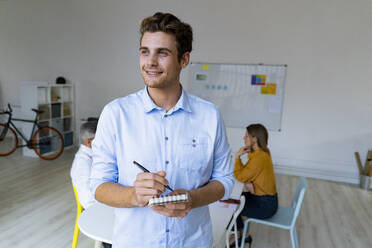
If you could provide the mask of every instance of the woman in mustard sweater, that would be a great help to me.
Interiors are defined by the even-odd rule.
[[[234,175],[237,180],[245,183],[246,188],[249,192],[242,192],[246,199],[244,208],[237,219],[237,224],[239,231],[244,227],[243,223],[242,216],[262,219],[271,217],[276,213],[278,206],[278,201],[275,178],[272,161],[269,150],[267,146],[268,138],[268,133],[265,127],[260,124],[251,124],[246,129],[246,133],[244,137],[245,146],[241,147],[236,154],[236,159],[234,167]],[[240,157],[248,152],[248,162],[244,165],[243,165]]]

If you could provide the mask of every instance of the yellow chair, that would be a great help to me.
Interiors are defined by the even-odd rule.
[[[72,244],[72,248],[76,248],[77,246],[78,239],[79,233],[79,228],[78,223],[79,217],[83,210],[83,208],[79,201],[78,194],[75,187],[73,185],[73,189],[75,197],[75,198],[77,205],[77,212],[75,224],[73,239]]]

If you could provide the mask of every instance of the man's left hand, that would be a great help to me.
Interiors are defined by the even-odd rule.
[[[188,194],[188,202],[174,203],[170,203],[163,205],[156,205],[151,207],[153,211],[154,211],[162,215],[169,217],[176,217],[181,219],[182,218],[186,216],[191,209],[192,204],[192,200],[191,195],[190,193],[183,189],[177,189],[172,192],[168,195]]]

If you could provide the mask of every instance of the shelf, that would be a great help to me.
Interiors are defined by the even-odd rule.
[[[48,126],[49,126],[49,121],[47,120],[45,121],[40,121],[38,122],[41,127]]]
[[[65,147],[73,145],[73,132],[67,132],[69,133],[64,133],[63,138],[64,136],[64,143]]]
[[[72,118],[64,118],[63,121],[63,130],[64,132],[69,131],[71,130],[72,124]]]
[[[52,120],[54,118],[60,118],[61,116],[61,103],[55,103],[51,104],[51,116]]]
[[[39,119],[40,121],[45,120],[49,120],[50,118],[50,105],[48,104],[39,104],[38,106],[38,110],[43,111],[44,111],[43,113],[39,115]]]
[[[72,101],[73,98],[72,93],[72,87],[69,87],[63,86],[62,90],[63,94],[62,92],[63,100],[65,102]]]
[[[24,114],[23,119],[29,119],[34,118],[35,113],[29,110],[32,108],[38,109],[45,112],[39,115],[38,121],[39,127],[48,126],[53,127],[61,133],[64,139],[65,147],[74,147],[75,135],[74,90],[74,86],[71,84],[52,84],[32,82],[28,82],[21,85],[21,107]],[[43,139],[53,139],[50,135],[50,130],[45,130],[40,134]],[[32,126],[28,123],[22,124],[22,128],[26,133],[30,133],[32,130]],[[28,148],[23,148],[23,154],[29,156],[37,156],[32,151],[30,152]],[[50,147],[45,149],[44,154],[54,149],[52,144]],[[53,140],[51,140],[51,141],[53,145]]]
[[[62,100],[62,96],[61,89],[62,88],[53,86],[51,87],[50,96],[50,100],[52,103],[55,102],[61,102]]]
[[[63,114],[64,118],[66,116],[71,116],[72,108],[72,103],[63,103]]]
[[[63,123],[62,119],[52,119],[51,122],[51,126],[56,129],[61,133],[63,132]]]

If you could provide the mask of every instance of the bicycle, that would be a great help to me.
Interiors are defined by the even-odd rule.
[[[55,159],[61,155],[64,149],[64,143],[63,138],[60,132],[54,128],[46,125],[41,125],[38,121],[38,116],[44,112],[36,109],[30,109],[36,113],[35,120],[18,119],[12,117],[12,108],[8,102],[8,110],[0,112],[0,115],[8,115],[8,119],[6,123],[0,123],[0,156],[7,156],[11,154],[18,148],[22,147],[26,147],[34,150],[37,155],[41,158],[47,160],[51,160]],[[16,127],[13,121],[29,122],[34,124],[29,139],[27,139],[23,133]],[[25,144],[18,145],[18,136],[24,140]]]

